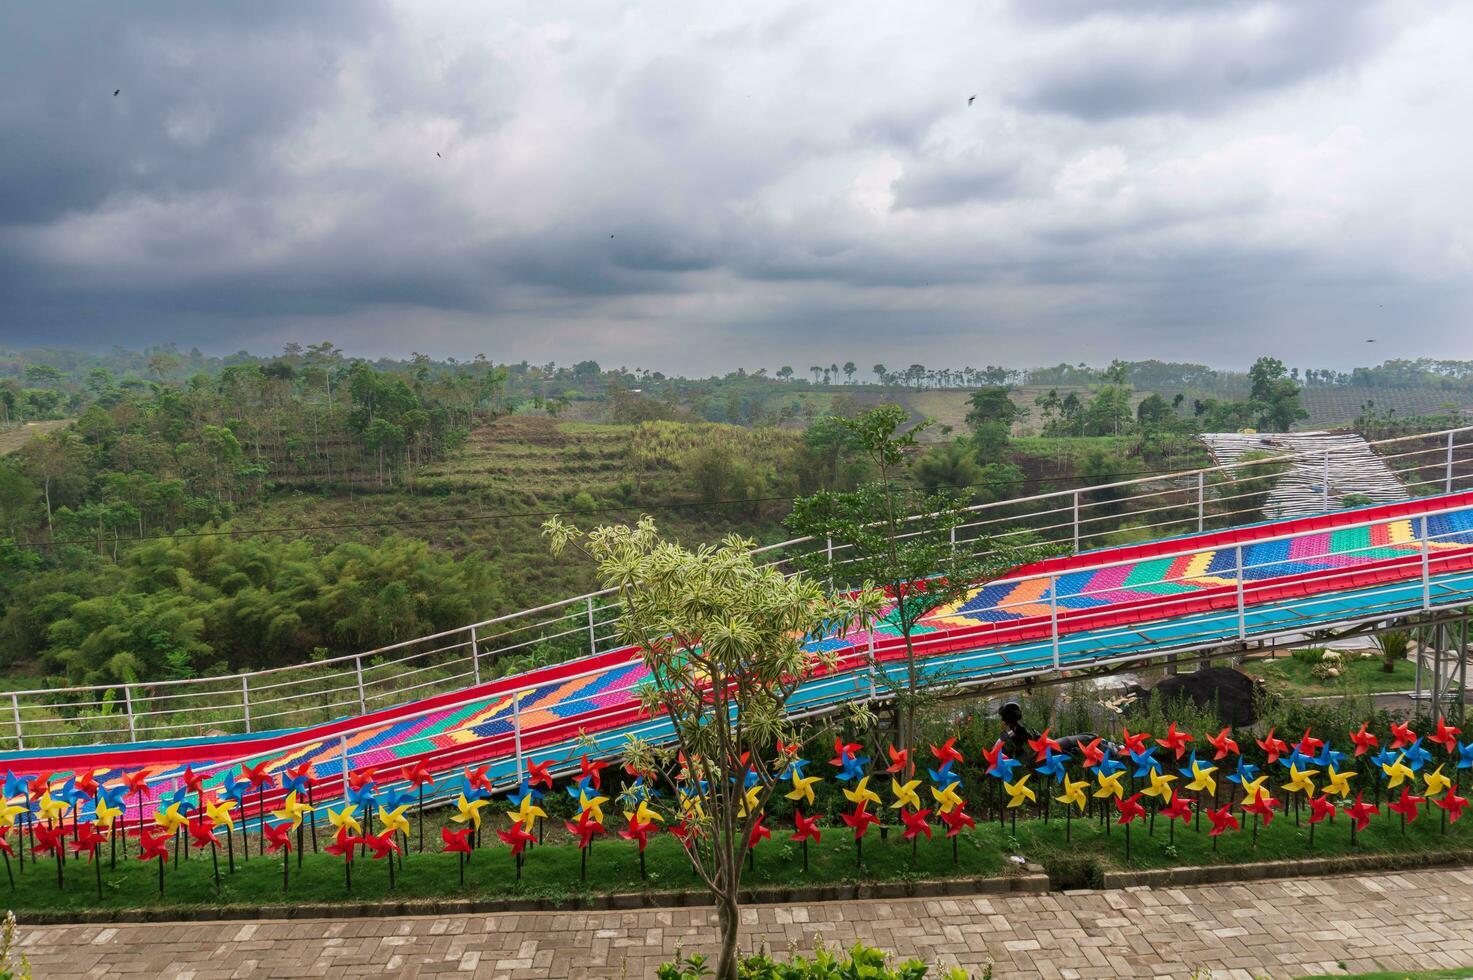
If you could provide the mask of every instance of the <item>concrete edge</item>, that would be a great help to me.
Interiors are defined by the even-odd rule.
[[[1397,871],[1453,865],[1473,865],[1473,850],[1450,850],[1441,852],[1382,853],[1202,866],[1189,866],[1143,870],[1106,870],[1101,873],[1102,889],[1116,889],[1228,883],[1299,877],[1317,877],[1378,871]]]

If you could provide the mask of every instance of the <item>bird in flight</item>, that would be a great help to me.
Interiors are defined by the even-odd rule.
[[[119,89],[115,89],[113,96],[115,97],[119,95],[121,90]]]
[[[436,155],[438,159],[439,158],[443,158],[442,157],[441,153],[437,151]]]
[[[1375,343],[1375,339],[1368,339],[1364,342],[1369,343]]]
[[[969,98],[967,103],[969,106],[973,104],[975,100],[976,96],[972,94]]]

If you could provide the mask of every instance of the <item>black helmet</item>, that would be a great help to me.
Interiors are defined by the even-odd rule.
[[[1010,725],[1016,724],[1022,720],[1022,709],[1020,704],[1015,701],[1009,701],[1002,705],[999,711],[999,714],[1002,721]]]

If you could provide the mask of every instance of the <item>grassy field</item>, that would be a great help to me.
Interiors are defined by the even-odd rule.
[[[1343,694],[1367,694],[1411,690],[1415,683],[1415,665],[1410,661],[1397,662],[1392,673],[1384,672],[1381,658],[1348,660],[1340,678],[1325,680],[1312,677],[1312,665],[1288,656],[1267,660],[1249,660],[1242,667],[1250,675],[1263,678],[1271,690],[1294,697],[1310,697]]]
[[[863,843],[862,862],[847,827],[825,827],[822,843],[811,845],[805,871],[801,846],[789,842],[790,828],[774,825],[774,838],[759,845],[743,885],[756,888],[849,882],[1006,875],[1020,870],[1013,856],[1042,864],[1059,887],[1088,886],[1102,869],[1267,861],[1354,853],[1431,851],[1473,847],[1473,820],[1441,831],[1437,810],[1403,830],[1396,819],[1376,819],[1352,847],[1346,819],[1319,825],[1311,848],[1308,826],[1296,826],[1294,814],[1281,814],[1255,837],[1245,817],[1243,831],[1222,836],[1215,852],[1207,833],[1178,825],[1173,833],[1159,817],[1151,834],[1149,819],[1131,825],[1131,860],[1125,861],[1126,827],[1080,818],[1067,825],[1058,815],[1048,824],[1036,819],[984,824],[959,836],[955,852],[938,830],[934,840],[919,839],[915,851],[891,826],[886,840],[873,827]],[[515,863],[505,846],[483,846],[468,865],[462,889],[453,854],[415,853],[413,841],[390,893],[386,863],[364,858],[354,861],[352,896],[361,899],[427,899],[449,897],[538,897],[555,899],[633,891],[702,890],[675,839],[666,834],[651,839],[642,878],[638,850],[632,842],[612,837],[597,841],[589,854],[586,881],[580,874],[580,852],[563,835],[549,835],[547,845],[529,849],[519,878]],[[97,870],[84,859],[66,862],[64,888],[58,892],[54,859],[13,868],[16,883],[9,905],[19,911],[267,905],[282,900],[282,859],[254,854],[244,861],[236,838],[236,873],[230,876],[223,847],[219,853],[222,887],[217,900],[209,853],[197,851],[166,869],[164,898],[158,898],[158,863],[119,858],[114,867],[104,851],[101,864],[102,902],[97,899]],[[342,860],[313,852],[309,843],[300,868],[295,854],[289,860],[287,897],[295,903],[340,901],[348,892]],[[438,849],[438,829],[426,828]]]
[[[33,437],[65,427],[75,420],[67,419],[33,422],[24,424],[19,426],[0,428],[0,456],[16,451]]]

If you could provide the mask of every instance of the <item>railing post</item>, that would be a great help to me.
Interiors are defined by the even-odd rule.
[[[1449,494],[1453,493],[1453,470],[1454,448],[1454,433],[1450,431],[1447,436],[1445,479],[1445,492]]]
[[[241,673],[241,694],[244,724],[246,733],[251,733],[252,729],[247,674]]]
[[[520,690],[513,693],[514,748],[515,752],[517,786],[521,784],[523,777],[522,727],[520,717]]]
[[[1323,479],[1322,496],[1322,506],[1323,512],[1328,513],[1330,509],[1330,451],[1326,449],[1323,456],[1323,468],[1322,475]]]
[[[951,551],[955,554],[956,548],[956,527],[952,526],[949,530],[949,539]]]
[[[11,693],[10,698],[12,705],[13,717],[18,749],[24,749],[24,745],[21,721],[17,694]]]
[[[366,714],[366,700],[361,655],[357,655],[354,659],[358,696],[360,704],[360,714]]]
[[[1202,470],[1197,472],[1197,531],[1200,533],[1205,530],[1205,474]]]
[[[1072,543],[1073,545],[1072,550],[1077,554],[1080,544],[1080,494],[1077,489],[1072,492],[1072,526],[1073,532]]]
[[[470,641],[473,665],[473,674],[474,682],[478,687],[481,682],[481,676],[479,667],[478,644],[478,638],[477,629],[474,625],[470,627]]]
[[[339,743],[341,758],[341,786],[343,799],[347,800],[348,790],[349,757],[346,736],[339,736]]]
[[[125,708],[129,731],[130,739],[136,739],[135,721],[131,695],[131,684],[123,684],[123,691],[125,702]]]
[[[833,562],[833,544],[831,536],[826,536],[826,565],[828,572],[828,580],[827,584],[830,591],[834,589]]]
[[[587,610],[587,619],[589,639],[589,646],[590,654],[596,653],[595,617],[594,601],[592,595],[589,595],[586,600]]]
[[[1423,592],[1423,600],[1422,607],[1424,611],[1430,609],[1430,541],[1428,535],[1428,524],[1427,517],[1423,516],[1419,520],[1421,544],[1421,573]]]
[[[1054,573],[1049,575],[1050,613],[1050,625],[1053,667],[1057,671],[1060,667],[1060,641],[1058,619],[1058,610],[1057,577]]]
[[[867,647],[868,651],[869,681],[869,701],[873,702],[876,697],[876,672],[875,651],[874,624],[870,628]]]
[[[1238,544],[1235,549],[1236,579],[1236,601],[1238,617],[1238,635],[1240,642],[1246,642],[1246,623],[1244,577],[1243,546]]]

